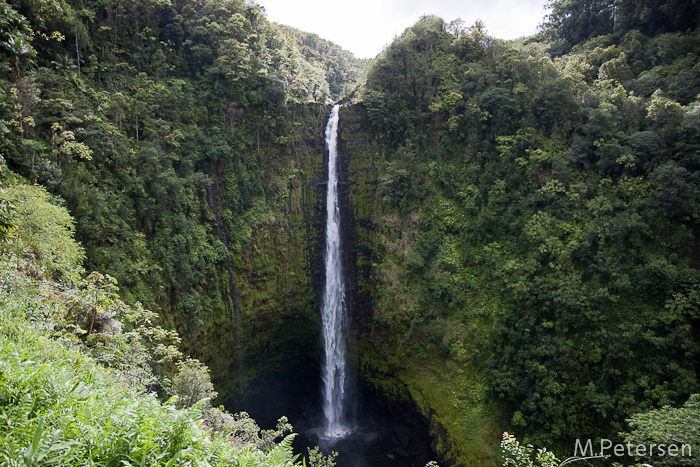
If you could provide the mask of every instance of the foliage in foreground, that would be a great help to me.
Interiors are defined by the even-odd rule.
[[[559,461],[553,453],[544,448],[539,448],[535,454],[533,445],[523,445],[513,436],[504,431],[501,443],[501,447],[504,459],[503,466],[524,467],[558,467]]]
[[[700,458],[700,394],[693,394],[683,406],[678,408],[666,407],[648,412],[635,415],[629,421],[632,428],[629,433],[623,434],[625,442],[635,445],[663,445],[667,446],[673,444],[678,446],[689,445],[694,455],[685,457],[669,456],[655,456],[649,462],[657,467],[684,466],[697,465]]]
[[[593,454],[589,456],[583,457],[574,456],[563,460],[559,460],[554,453],[545,448],[537,448],[537,451],[531,444],[523,445],[511,434],[504,432],[501,444],[501,448],[503,459],[503,467],[561,467],[574,464],[593,466],[592,462],[596,462],[611,457]],[[650,464],[634,464],[629,467],[642,467],[647,466]],[[622,467],[620,463],[614,462],[612,467]]]
[[[636,453],[637,447],[644,444],[645,448],[642,452],[650,452],[649,446],[657,446],[686,445],[690,446],[689,455],[636,456],[637,462],[650,462],[657,466],[675,467],[697,465],[700,436],[698,430],[700,419],[700,395],[694,394],[682,408],[666,408],[636,415],[628,422],[635,428],[631,433],[623,434],[626,448]],[[582,453],[582,457],[574,456],[560,461],[554,453],[544,448],[535,449],[531,444],[523,445],[511,434],[504,432],[501,447],[504,467],[560,467],[581,462],[591,466],[593,462],[613,457],[604,453],[586,452]],[[619,462],[612,462],[612,467],[623,467]],[[640,464],[635,462],[634,466],[649,466],[649,463]]]
[[[12,199],[12,224],[18,228],[0,250],[0,465],[58,465],[177,465],[208,466],[212,465],[279,466],[293,465],[291,426],[282,419],[276,430],[261,430],[245,413],[234,416],[208,406],[210,398],[215,397],[207,368],[196,360],[184,358],[176,346],[180,342],[176,332],[165,330],[156,324],[157,316],[139,305],[129,306],[120,300],[116,280],[98,273],[84,277],[81,268],[82,248],[73,238],[72,219],[60,202],[51,198],[41,187],[12,182],[6,192]],[[158,394],[174,396],[164,403],[158,398]]]
[[[7,465],[95,465],[104,466],[127,465],[188,465],[197,466],[220,465],[293,465],[290,436],[266,453],[252,445],[234,446],[226,434],[208,435],[200,423],[201,407],[197,405],[186,409],[177,409],[174,398],[163,405],[154,394],[144,393],[140,388],[126,385],[109,369],[98,364],[75,347],[50,339],[27,323],[25,316],[33,314],[34,303],[1,291],[0,298],[0,430],[0,458]]]

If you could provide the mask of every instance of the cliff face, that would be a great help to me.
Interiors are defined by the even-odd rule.
[[[325,196],[327,165],[324,132],[329,108],[325,106],[298,106],[290,112],[289,138],[284,145],[264,144],[250,156],[264,164],[266,184],[283,192],[282,201],[259,213],[249,243],[241,245],[236,238],[228,238],[235,280],[230,282],[226,263],[220,262],[218,282],[210,288],[224,298],[225,306],[211,312],[190,334],[186,342],[192,353],[210,366],[221,402],[234,410],[246,409],[264,426],[271,425],[278,416],[288,415],[299,431],[305,429],[309,413],[316,411],[322,353],[320,311],[323,275]],[[389,412],[417,410],[429,424],[434,449],[443,461],[460,465],[494,465],[494,455],[482,446],[493,444],[493,411],[478,399],[478,376],[466,374],[464,369],[420,353],[412,344],[423,336],[411,336],[402,319],[386,318],[402,312],[402,303],[412,299],[410,289],[398,296],[393,284],[401,271],[392,270],[386,259],[400,242],[411,241],[412,215],[390,215],[383,209],[382,186],[387,158],[369,128],[363,105],[340,107],[339,186],[342,226],[343,268],[346,279],[351,330],[349,350],[350,366],[358,371],[362,390],[389,401]],[[237,168],[224,159],[210,167],[214,205],[210,219],[211,233],[220,236],[217,214],[222,216],[228,229],[237,219],[227,219],[226,208],[230,191],[225,182]]]
[[[231,238],[229,248],[235,280],[231,283],[225,263],[221,263],[217,284],[211,284],[212,291],[224,297],[225,306],[211,312],[189,335],[187,345],[191,352],[209,365],[222,402],[235,405],[246,391],[252,381],[269,371],[292,365],[300,365],[311,368],[317,365],[322,351],[320,340],[319,293],[322,274],[322,250],[324,186],[324,160],[323,127],[327,108],[323,106],[297,106],[290,112],[289,135],[284,144],[262,143],[251,155],[263,168],[265,190],[276,190],[278,202],[260,208],[248,222],[252,227],[247,239]],[[234,175],[237,168],[231,161],[221,160],[211,170],[215,208],[224,215],[226,229],[239,220],[225,215],[230,198],[235,195],[236,188],[226,184]],[[216,212],[212,209],[211,229],[213,233],[220,236],[220,226],[215,222]],[[237,290],[230,290],[234,282]]]
[[[408,287],[397,293],[396,285],[405,271],[387,258],[399,253],[405,244],[415,241],[417,216],[410,213],[392,214],[383,207],[384,186],[391,182],[386,177],[386,168],[390,161],[372,133],[364,106],[358,105],[341,108],[341,180],[347,181],[341,187],[345,263],[347,267],[355,342],[353,357],[363,384],[392,401],[416,407],[428,424],[433,441],[433,448],[445,463],[458,465],[485,466],[495,465],[497,455],[489,449],[498,441],[496,421],[500,411],[483,401],[484,386],[483,377],[473,366],[469,357],[447,360],[424,350],[420,343],[431,336],[415,335],[402,317],[409,302],[417,299]]]

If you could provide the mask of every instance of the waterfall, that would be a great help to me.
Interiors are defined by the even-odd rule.
[[[337,144],[339,113],[339,105],[334,105],[326,129],[325,137],[329,155],[328,164],[326,238],[325,267],[325,285],[322,308],[323,335],[325,352],[325,364],[323,369],[325,426],[324,438],[340,438],[349,432],[344,419],[344,397],[346,382],[345,327],[346,323],[345,308],[345,293],[341,268],[340,245],[340,215],[338,199],[337,152]]]

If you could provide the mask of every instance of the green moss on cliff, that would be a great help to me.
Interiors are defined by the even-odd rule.
[[[262,185],[267,196],[254,203],[242,216],[233,216],[226,208],[237,191],[227,189],[225,180],[235,178],[236,166],[231,160],[220,160],[212,171],[216,193],[216,208],[222,213],[227,231],[232,233],[230,243],[239,309],[229,300],[227,306],[211,311],[194,330],[188,347],[211,367],[217,387],[224,400],[236,399],[247,383],[264,373],[300,359],[320,360],[322,351],[319,346],[320,320],[314,284],[320,280],[322,223],[320,206],[323,202],[323,191],[319,183],[323,178],[323,129],[328,107],[318,105],[291,107],[283,136],[278,143],[262,142],[247,149],[250,159],[257,159],[263,168]],[[228,271],[223,262],[219,268],[219,289],[225,294],[229,291]]]
[[[405,267],[406,257],[418,240],[422,213],[417,212],[398,215],[391,209],[387,209],[382,194],[391,182],[386,172],[391,162],[373,136],[363,106],[341,108],[341,147],[347,154],[345,158],[350,185],[349,199],[353,217],[354,240],[351,269],[356,293],[352,306],[357,323],[358,357],[362,379],[391,399],[413,402],[429,423],[437,452],[447,460],[458,464],[480,466],[495,465],[500,410],[486,399],[487,389],[484,373],[473,364],[473,350],[465,336],[469,327],[477,328],[477,320],[470,320],[466,327],[462,309],[440,317],[432,313],[422,317],[419,303],[421,290],[411,290]],[[487,320],[481,317],[482,324],[487,325]]]

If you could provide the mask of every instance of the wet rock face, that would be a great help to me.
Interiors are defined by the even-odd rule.
[[[323,411],[322,406],[320,306],[324,283],[324,229],[326,218],[327,157],[322,133],[303,130],[286,155],[295,159],[306,175],[285,215],[290,221],[285,232],[274,230],[264,232],[268,239],[255,245],[267,255],[267,263],[251,262],[236,257],[234,266],[241,292],[243,354],[248,361],[239,367],[229,353],[223,351],[222,366],[227,372],[216,380],[228,390],[222,402],[230,411],[246,411],[264,428],[273,428],[279,416],[287,416],[299,435],[295,443],[297,452],[306,453],[306,447],[322,444],[317,431],[322,425]],[[357,112],[349,108],[341,108],[338,162],[342,257],[348,311],[351,322],[351,336],[348,348],[352,383],[348,390],[349,406],[357,431],[327,449],[340,452],[337,467],[392,467],[423,466],[435,457],[425,420],[410,402],[392,402],[360,380],[360,340],[372,315],[371,268],[374,253],[367,240],[374,227],[369,215],[376,191],[376,174],[367,163],[369,139],[361,129],[362,122]],[[219,350],[235,345],[236,336],[231,329],[232,320],[227,320],[221,328],[211,330],[211,342],[220,344]],[[302,278],[280,293],[280,284],[271,287],[276,277],[279,281],[290,268]],[[252,290],[263,291],[252,303],[247,299]],[[327,117],[318,120],[319,129],[325,128]],[[280,257],[276,256],[282,247],[286,250]],[[238,378],[238,372],[244,372],[244,378]]]
[[[319,304],[323,269],[323,234],[325,185],[324,166],[323,127],[327,109],[323,106],[300,106],[290,109],[289,140],[284,143],[266,143],[248,149],[254,153],[245,156],[265,164],[265,189],[269,191],[264,213],[245,221],[254,228],[248,239],[241,240],[232,235],[226,236],[230,258],[219,265],[217,282],[208,285],[207,294],[218,294],[223,305],[214,307],[197,322],[181,323],[177,327],[185,328],[186,352],[209,365],[214,383],[221,397],[215,402],[236,410],[254,387],[256,380],[270,373],[304,363],[304,367],[314,366],[321,356]],[[234,161],[220,160],[210,166],[211,183],[206,201],[214,215],[210,220],[212,232],[217,238],[234,231],[231,223],[238,221],[225,214],[236,190],[227,186],[227,180],[235,179],[238,168]],[[307,376],[301,373],[295,381],[289,380],[288,384],[300,383]],[[279,192],[286,193],[284,198],[274,197]],[[232,292],[237,299],[237,304],[231,298]]]
[[[362,284],[373,279],[371,265],[376,255],[367,242],[374,228],[370,218],[371,206],[367,201],[375,199],[377,185],[376,174],[367,163],[366,153],[372,147],[369,139],[361,127],[362,121],[358,109],[348,108],[341,112],[339,147],[339,191],[341,216],[344,221],[342,227],[343,259],[346,272],[351,322],[357,332],[366,331],[362,323],[371,318],[373,305],[370,289]]]

